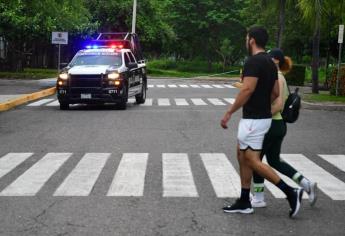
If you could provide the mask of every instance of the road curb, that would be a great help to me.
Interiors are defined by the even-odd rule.
[[[21,96],[15,99],[10,100],[4,103],[0,103],[0,111],[6,111],[15,107],[31,101],[36,100],[43,97],[50,96],[56,93],[56,87],[51,87],[51,88],[43,90],[33,93]]]
[[[345,111],[345,105],[339,104],[330,104],[314,103],[303,101],[302,102],[302,107],[303,109],[316,110],[336,111]]]

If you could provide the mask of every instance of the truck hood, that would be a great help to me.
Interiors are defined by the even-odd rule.
[[[111,66],[105,65],[87,65],[83,66],[74,66],[70,69],[69,69],[68,73],[74,75],[79,74],[77,75],[88,74],[105,74],[107,70],[111,68]]]

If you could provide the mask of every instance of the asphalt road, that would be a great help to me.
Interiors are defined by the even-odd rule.
[[[147,96],[152,99],[152,106],[141,106],[131,103],[125,111],[116,110],[113,106],[74,106],[68,111],[60,111],[57,106],[21,106],[7,112],[0,113],[0,158],[9,153],[31,153],[33,154],[0,178],[0,235],[267,235],[344,235],[345,198],[338,201],[332,191],[337,191],[341,199],[345,194],[345,189],[340,189],[345,183],[345,172],[321,158],[319,154],[334,154],[345,155],[345,112],[316,111],[303,109],[297,123],[288,126],[288,133],[284,143],[282,153],[287,154],[301,154],[311,162],[310,166],[311,174],[315,174],[315,165],[320,166],[326,174],[324,178],[330,178],[330,183],[334,180],[329,175],[333,176],[340,184],[329,192],[320,190],[317,205],[311,208],[304,199],[301,211],[297,219],[291,220],[288,216],[288,205],[285,199],[275,197],[270,191],[266,190],[268,207],[264,209],[257,209],[253,215],[224,214],[221,209],[225,202],[232,202],[236,197],[219,197],[219,187],[229,188],[228,182],[214,183],[210,173],[213,162],[208,166],[201,157],[201,153],[220,153],[225,155],[225,164],[235,167],[231,174],[237,176],[238,168],[235,151],[237,127],[241,112],[237,113],[230,122],[228,131],[221,129],[219,122],[227,106],[212,104],[213,98],[235,98],[237,90],[229,88],[192,88],[189,84],[204,85],[215,85],[209,81],[162,80],[150,80],[149,83],[155,87],[149,89]],[[85,196],[55,196],[57,191],[76,170],[80,161],[86,159],[84,155],[90,153],[110,153],[102,159],[104,166],[91,160],[86,170],[98,169],[91,187]],[[44,173],[42,161],[48,153],[71,153],[60,164],[53,162],[46,162],[47,169],[56,167],[36,192],[31,188],[22,191],[24,181],[31,181],[37,188]],[[108,196],[115,175],[127,185],[134,181],[145,185],[133,196]],[[123,162],[124,154],[144,153],[143,162]],[[168,181],[175,181],[184,184],[182,196],[173,196],[179,187]],[[169,153],[179,153],[183,156],[173,163],[169,163]],[[195,105],[191,99],[200,99],[207,105]],[[175,99],[187,99],[178,101],[189,105],[177,106]],[[126,186],[118,186],[117,191],[124,193]],[[187,83],[188,87],[168,87]],[[217,165],[214,173],[221,170],[223,166]],[[80,187],[89,182],[79,182]],[[85,178],[92,176],[90,171]],[[173,178],[176,173],[182,176]],[[163,106],[168,101],[171,105]],[[219,100],[225,104],[227,100]],[[28,194],[31,190],[35,194]],[[141,167],[146,164],[146,169]]]

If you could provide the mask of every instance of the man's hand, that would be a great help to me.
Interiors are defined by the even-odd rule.
[[[227,112],[226,112],[222,120],[221,121],[221,126],[223,129],[227,129],[228,128],[227,124],[228,122],[231,118],[231,113]]]

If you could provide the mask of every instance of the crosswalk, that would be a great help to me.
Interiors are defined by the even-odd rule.
[[[138,106],[148,107],[152,106],[157,107],[169,107],[173,106],[177,107],[200,106],[225,106],[229,104],[233,104],[235,99],[233,98],[147,98],[145,103]],[[33,102],[25,106],[32,107],[40,107],[44,106],[49,107],[55,107],[59,106],[59,102],[55,99],[48,98],[46,99],[42,99],[38,101]],[[129,105],[133,105],[136,103],[135,99],[131,98],[127,100]]]
[[[231,89],[235,88],[234,86],[227,84],[150,84],[149,83],[148,88],[168,88],[166,89],[173,88],[194,88],[205,89],[224,89],[231,88]]]
[[[173,197],[198,198],[204,187],[212,188],[217,198],[233,198],[238,197],[240,190],[240,178],[235,168],[228,157],[223,153],[199,153],[197,159],[191,159],[188,153],[164,153],[160,154],[161,162],[161,168],[150,169],[147,164],[158,157],[152,156],[148,153],[123,153],[118,166],[112,166],[111,180],[108,185],[107,197],[144,197],[144,191],[147,181],[146,176],[160,176],[162,184],[162,197],[166,198]],[[0,197],[17,196],[35,196],[53,178],[55,173],[64,168],[67,161],[80,154],[66,153],[47,153],[32,164],[27,163],[29,159],[35,155],[34,153],[8,153],[0,158],[0,182],[12,172],[13,179],[0,190]],[[95,188],[98,179],[106,166],[115,155],[111,153],[85,153],[74,167],[64,177],[54,191],[53,196],[63,196],[67,197],[76,196],[89,196]],[[302,154],[282,154],[282,159],[300,171],[308,178],[317,182],[320,190],[332,200],[345,201],[345,180],[337,178]],[[318,156],[344,173],[345,155],[319,155]],[[194,177],[200,173],[193,172],[192,162],[198,161],[205,167],[196,171],[204,171],[210,180],[199,184],[199,179]],[[285,198],[284,194],[272,184],[266,181],[265,186],[275,198]],[[16,168],[26,162],[26,170],[18,176],[14,175]],[[290,184],[297,186],[294,182],[283,177]]]

